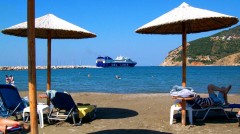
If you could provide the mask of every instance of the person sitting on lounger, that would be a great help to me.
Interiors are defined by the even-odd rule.
[[[11,74],[9,77],[10,83],[8,84],[12,84],[10,85],[15,86],[14,83],[15,83],[14,78]]]
[[[197,95],[194,99],[194,102],[201,106],[201,107],[218,106],[228,105],[229,104],[228,102],[227,95],[231,88],[231,85],[230,85],[227,87],[221,87],[221,88],[216,86],[212,84],[210,84],[208,85],[208,89],[209,97],[207,98],[203,98],[199,96],[201,95]],[[214,91],[218,91],[219,92],[218,95],[214,93],[216,92]]]
[[[18,125],[19,126],[24,128],[22,129],[29,130],[30,130],[30,126],[26,123],[22,121],[18,121],[20,122],[12,120],[3,118],[0,118],[0,131],[4,133],[2,134],[6,134],[7,128],[9,126],[13,126]]]
[[[8,75],[7,74],[5,80],[6,78],[6,84],[10,84],[10,80]]]

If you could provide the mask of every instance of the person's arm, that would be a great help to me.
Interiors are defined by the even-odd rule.
[[[47,98],[49,97],[45,94],[39,94],[39,96],[38,94],[39,98]]]

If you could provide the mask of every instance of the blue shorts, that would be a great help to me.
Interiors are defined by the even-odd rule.
[[[209,93],[209,97],[211,98],[214,103],[214,105],[223,105],[225,102],[223,93],[219,92],[217,96],[215,93]]]

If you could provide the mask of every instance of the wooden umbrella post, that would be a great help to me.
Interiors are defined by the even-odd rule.
[[[185,87],[186,85],[186,56],[187,58],[186,53],[187,48],[186,41],[186,35],[187,37],[186,32],[186,25],[183,21],[182,28],[183,32],[182,37],[182,52],[183,50],[182,57],[182,86]]]
[[[184,22],[182,25],[183,34],[182,35],[182,52],[183,50],[182,57],[182,86],[185,87],[186,87],[186,25]],[[182,102],[182,125],[186,125],[186,100],[183,99]]]
[[[31,129],[31,133],[34,134],[38,134],[37,114],[37,104],[36,85],[36,70],[35,51],[35,0],[28,0],[27,7],[28,8],[27,12],[27,16],[28,22],[27,20],[28,30],[28,52],[28,77],[29,95],[30,111],[31,121],[30,119]]]
[[[51,88],[51,32],[49,29],[48,34],[48,38],[47,53],[47,90],[50,90]],[[47,100],[47,104],[50,105],[50,101],[48,97]]]

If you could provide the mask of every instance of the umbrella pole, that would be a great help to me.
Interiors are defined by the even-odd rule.
[[[37,114],[37,104],[36,85],[36,67],[35,48],[35,9],[35,0],[28,0],[27,7],[27,16],[28,22],[27,20],[28,30],[28,82],[29,90],[30,114],[31,118],[30,122],[31,126],[31,134],[38,134]]]
[[[183,32],[182,37],[182,52],[183,50],[182,57],[182,86],[185,87],[186,85],[186,48],[187,50],[186,43],[187,45],[186,40],[186,25],[184,22],[182,26],[183,30],[182,28]]]
[[[48,49],[47,54],[47,59],[48,57],[47,64],[47,90],[50,90],[51,88],[51,31],[48,31],[48,42],[47,51]],[[50,101],[48,97],[47,100],[47,104],[50,105]]]
[[[182,86],[185,87],[186,85],[186,25],[184,22],[182,25],[183,30],[182,28],[183,32],[182,37],[182,52],[183,50],[182,57]],[[182,100],[182,125],[184,125],[185,127],[186,123],[186,100]]]

